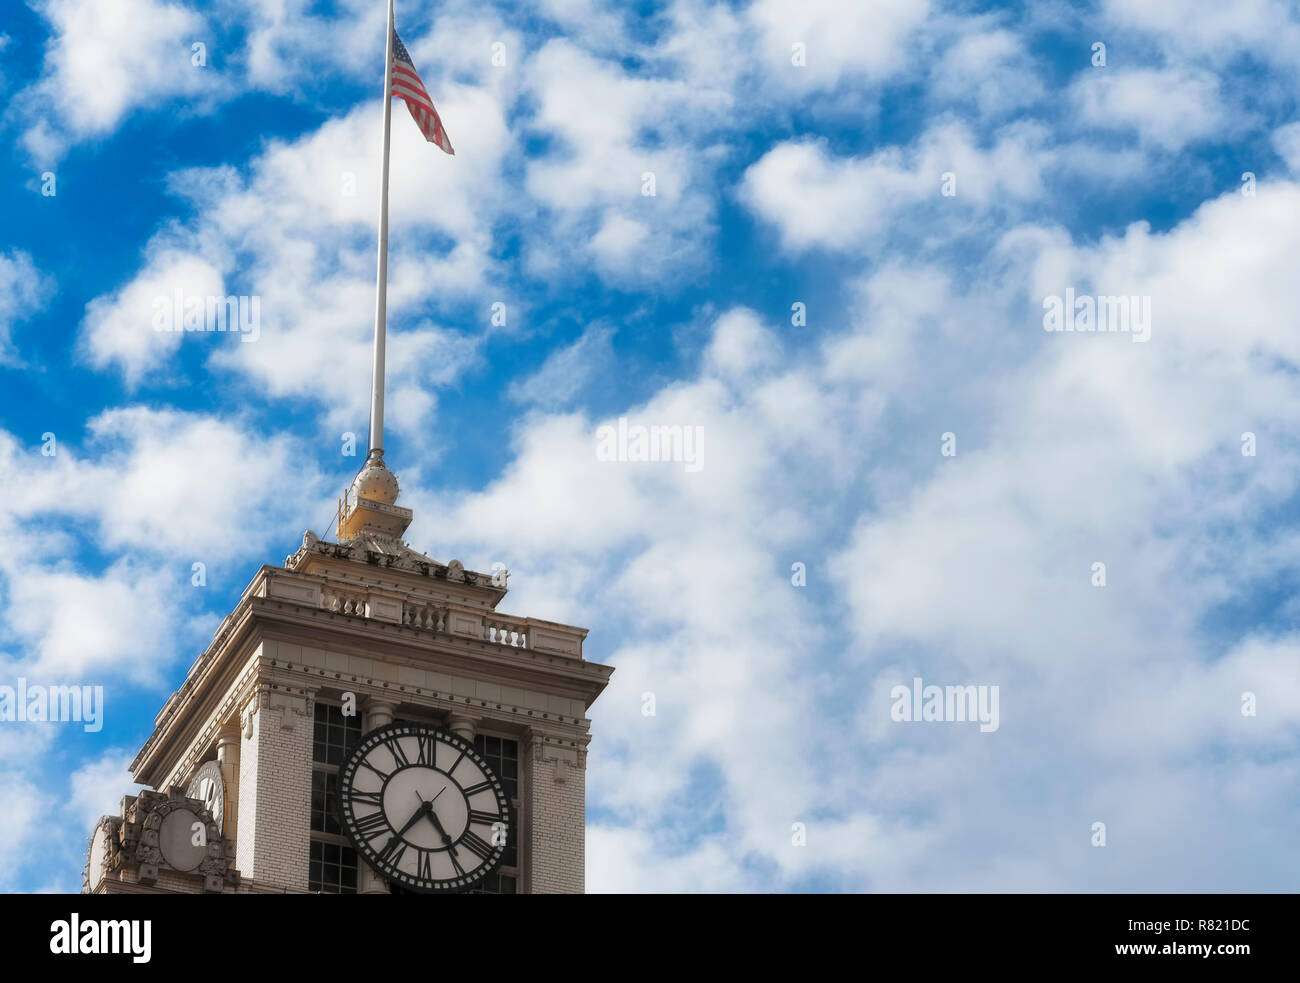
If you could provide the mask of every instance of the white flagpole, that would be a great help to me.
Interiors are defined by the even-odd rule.
[[[388,201],[394,19],[393,0],[388,3],[383,109],[383,146],[378,243],[377,291],[375,314],[372,392],[368,458],[378,457],[382,459],[385,370],[387,255],[388,251]]]

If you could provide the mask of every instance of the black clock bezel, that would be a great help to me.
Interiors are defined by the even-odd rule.
[[[391,737],[426,735],[464,752],[482,772],[490,784],[498,805],[498,812],[502,822],[509,823],[510,805],[502,781],[473,743],[443,727],[419,722],[393,722],[373,729],[363,735],[348,750],[339,768],[338,795],[335,806],[340,826],[359,857],[382,877],[401,886],[405,890],[423,894],[457,894],[471,890],[501,867],[508,844],[496,845],[488,859],[477,867],[469,878],[454,878],[443,881],[426,881],[386,864],[369,846],[369,841],[358,831],[349,793],[361,762],[371,750]],[[388,780],[404,767],[389,774]]]

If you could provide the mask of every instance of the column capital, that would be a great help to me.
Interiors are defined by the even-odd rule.
[[[479,717],[453,711],[448,721],[448,730],[468,741],[473,742],[480,721]]]
[[[395,706],[388,698],[374,697],[367,697],[364,702],[363,731],[368,732],[386,724],[392,723],[395,715]]]
[[[241,737],[241,731],[238,721],[231,721],[221,726],[216,739],[216,745],[219,758],[226,749],[233,747],[237,753]]]

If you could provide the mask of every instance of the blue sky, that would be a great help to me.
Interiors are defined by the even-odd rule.
[[[1006,5],[879,1],[403,3],[396,24],[439,108],[458,155],[442,156],[394,105],[387,456],[416,515],[408,540],[437,559],[512,570],[505,611],[590,626],[587,654],[619,669],[595,707],[588,779],[588,883],[590,890],[1279,890],[1295,888],[1300,646],[1294,634],[1300,403],[1293,261],[1300,243],[1300,18],[1291,4],[1266,0],[1236,10],[1205,0]],[[105,686],[104,731],[0,722],[0,890],[76,890],[91,824],[130,788],[126,767],[163,702],[261,564],[281,562],[309,528],[325,535],[336,497],[360,464],[340,448],[367,424],[384,5],[373,0],[35,0],[6,6],[0,26],[0,167],[0,535],[0,677]],[[928,684],[998,686],[1000,727],[891,720],[891,689],[920,675]],[[597,460],[596,429],[616,420],[703,428],[704,466]],[[173,293],[260,298],[260,337],[153,331],[152,300]],[[1043,301],[1065,293],[1150,298],[1150,334],[1044,332]]]

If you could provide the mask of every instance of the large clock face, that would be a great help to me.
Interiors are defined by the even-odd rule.
[[[448,731],[418,723],[394,723],[374,729],[362,737],[340,767],[340,815],[345,831],[359,853],[380,875],[409,889],[422,892],[463,891],[499,866],[505,851],[509,804],[501,781],[471,743]]]

